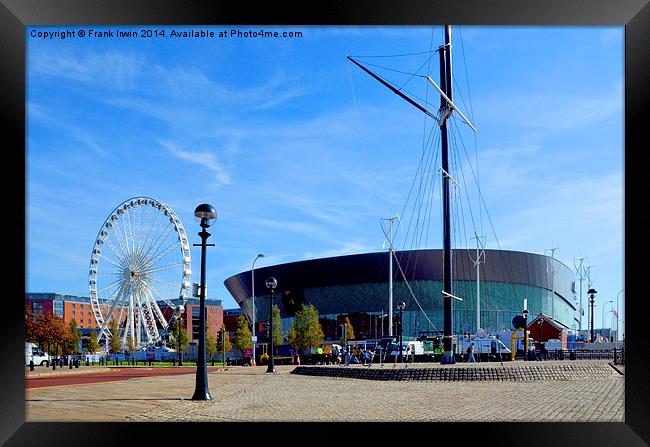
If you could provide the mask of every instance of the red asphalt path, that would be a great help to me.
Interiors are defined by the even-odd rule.
[[[136,378],[185,374],[196,374],[196,368],[178,367],[133,367],[131,368],[112,368],[108,371],[91,373],[64,374],[53,376],[34,377],[26,378],[26,388],[34,388],[82,384],[108,382],[126,380]],[[224,367],[208,367],[208,372],[215,372],[224,370]]]

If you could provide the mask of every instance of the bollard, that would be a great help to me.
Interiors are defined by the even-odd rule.
[[[29,367],[30,371],[34,371],[34,364],[33,359],[31,359],[29,365]]]
[[[73,360],[68,360],[69,369],[72,369],[73,367]]]
[[[78,370],[80,361],[78,358],[76,361],[75,359],[75,368],[77,368]]]
[[[176,360],[175,357],[172,361],[174,368],[176,365]]]
[[[211,361],[211,366],[214,366],[214,358],[212,358]]]
[[[55,358],[52,362],[52,366],[53,370],[56,370],[56,364],[57,362]]]
[[[149,366],[152,366],[152,362],[153,361],[149,360]]]

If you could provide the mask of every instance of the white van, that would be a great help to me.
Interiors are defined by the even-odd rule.
[[[34,365],[49,366],[49,357],[47,353],[43,352],[43,350],[33,343],[29,342],[25,342],[25,357],[26,365],[29,365],[31,360],[33,360]]]

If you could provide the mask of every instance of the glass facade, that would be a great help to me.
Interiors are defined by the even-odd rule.
[[[546,289],[522,284],[482,281],[480,285],[481,328],[489,332],[513,328],[512,319],[517,315],[521,315],[523,308],[523,299],[527,299],[528,309],[531,316],[543,313],[569,328],[574,328],[575,308],[556,293]],[[372,283],[304,289],[305,301],[314,305],[319,309],[327,309],[325,313],[320,312],[320,319],[334,321],[334,323],[322,322],[324,326],[341,325],[342,316],[349,316],[353,326],[359,326],[359,331],[355,331],[355,335],[365,334],[364,338],[372,338],[377,334],[381,335],[382,328],[388,335],[388,318],[384,317],[382,325],[381,315],[387,313],[388,305],[387,283]],[[406,305],[403,315],[403,336],[418,336],[421,331],[443,332],[443,314],[442,283],[437,281],[414,281],[409,284],[413,292],[412,296],[405,282],[395,282],[393,289],[393,306],[402,300]],[[476,333],[477,311],[476,282],[466,281],[455,281],[452,294],[463,299],[453,301],[453,327],[455,333]],[[398,310],[393,312],[394,320],[393,329],[397,327]],[[288,329],[291,319],[283,323],[283,330]]]
[[[282,319],[282,330],[287,331],[296,312],[302,304],[313,304],[318,310],[327,338],[340,338],[342,324],[349,319],[357,338],[372,338],[376,335],[388,334],[388,318],[381,315],[388,313],[388,258],[385,252],[343,256],[301,261],[256,269],[255,290],[265,290],[264,277],[273,276],[279,280],[274,302],[279,306]],[[574,279],[572,270],[556,259],[539,254],[502,250],[485,250],[485,260],[480,269],[480,327],[487,332],[511,329],[513,316],[521,315],[526,298],[530,319],[541,313],[552,318],[566,328],[573,329],[577,326]],[[394,253],[400,269],[394,264],[393,300],[394,318],[398,315],[396,304],[402,300],[406,305],[403,317],[403,335],[411,337],[425,331],[443,331],[443,304],[442,293],[443,259],[441,250],[428,249],[398,252]],[[458,333],[477,333],[477,293],[476,270],[471,257],[466,250],[455,250],[452,257],[453,271],[453,283],[452,294],[463,300],[453,300],[453,332]],[[247,317],[251,314],[251,274],[248,270],[228,278],[225,285]],[[257,321],[268,319],[268,303],[259,296],[255,303]],[[403,271],[408,283],[400,276]],[[397,326],[394,322],[394,334]]]

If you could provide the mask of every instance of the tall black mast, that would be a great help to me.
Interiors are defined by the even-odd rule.
[[[442,184],[443,192],[443,278],[444,326],[443,353],[441,363],[446,364],[455,363],[452,340],[453,328],[452,277],[451,236],[450,221],[449,169],[448,150],[448,138],[447,121],[453,109],[445,98],[441,94],[439,120],[441,131]],[[445,25],[445,45],[439,48],[440,66],[440,76],[441,88],[450,101],[453,101],[452,92],[451,45],[451,25]]]
[[[443,352],[441,363],[455,363],[452,338],[453,330],[453,299],[461,299],[453,296],[452,285],[452,263],[449,184],[450,178],[449,172],[448,139],[447,121],[455,110],[460,117],[470,128],[476,132],[476,128],[472,124],[453,102],[452,95],[451,26],[445,25],[445,44],[438,49],[440,60],[440,87],[429,76],[415,75],[426,79],[440,94],[440,109],[437,116],[375,74],[352,58],[348,56],[348,59],[392,91],[423,112],[437,121],[441,129],[441,142],[443,205],[443,275],[444,329]]]

